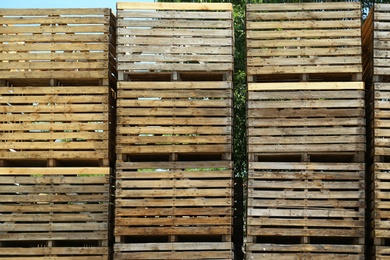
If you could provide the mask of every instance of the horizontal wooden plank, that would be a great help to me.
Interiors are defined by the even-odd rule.
[[[231,227],[207,227],[209,226],[203,227],[198,226],[196,227],[132,227],[116,226],[114,232],[114,236],[131,235],[164,235],[168,234],[173,235],[222,235],[227,234],[227,235],[231,233]]]
[[[92,260],[98,259],[92,255],[104,254],[108,255],[109,247],[97,247],[34,247],[25,248],[21,247],[0,247],[0,260],[4,254],[15,259],[16,256],[20,256],[29,255],[29,259],[33,257],[33,255],[37,255],[37,258],[39,258],[39,255],[49,255],[51,254],[60,255],[62,259],[68,255],[72,255],[78,259],[76,255],[88,255],[85,257],[91,257]]]
[[[332,171],[364,171],[365,167],[363,163],[351,163],[347,164],[343,163],[335,163],[305,162],[301,162],[303,163],[297,162],[250,162],[249,167],[253,169],[266,170],[274,169],[275,170],[305,170],[310,171],[314,170],[323,171],[329,170]]]
[[[7,167],[0,167],[0,174],[3,175],[46,175],[84,175],[92,174],[93,175],[99,174],[106,175],[110,174],[110,168],[104,167],[33,167],[29,168]]]
[[[190,168],[194,169],[203,168],[232,168],[232,163],[230,160],[224,161],[226,160],[219,160],[215,161],[181,161],[159,162],[116,162],[116,169],[123,170],[127,170],[143,168],[148,169],[160,169],[162,168],[169,169],[169,168],[178,170],[184,168]],[[200,174],[203,172],[199,171],[198,173]],[[191,171],[187,173],[192,174]],[[182,174],[187,174],[186,172]]]
[[[287,83],[283,82],[276,83],[248,83],[248,91],[260,91],[269,90],[273,91],[278,90],[364,90],[364,82],[291,82]]]
[[[165,144],[170,143],[177,144],[182,143],[183,145],[187,145],[197,143],[207,144],[208,143],[214,143],[219,144],[226,143],[224,144],[233,142],[230,136],[139,136],[135,137],[121,136],[117,136],[116,140],[117,144],[147,144],[145,143],[154,144]]]
[[[276,66],[254,67],[248,67],[247,70],[248,74],[252,75],[259,74],[296,74],[309,73],[313,73],[322,74],[320,73],[336,74],[341,72],[345,74],[354,73],[361,73],[362,67],[359,63],[354,65],[334,65],[304,66]]]
[[[168,242],[166,243],[133,243],[129,244],[123,243],[116,243],[114,246],[114,250],[118,252],[135,251],[150,251],[152,252],[157,250],[160,251],[182,251],[201,250],[199,251],[210,250],[216,251],[223,250],[232,250],[232,243],[228,242],[176,242],[172,243]]]
[[[0,157],[10,159],[24,159],[28,158],[33,159],[43,159],[45,160],[49,158],[54,158],[59,159],[57,158],[66,159],[77,158],[78,160],[83,159],[95,159],[93,160],[99,159],[108,158],[108,154],[107,150],[82,151],[43,151],[45,150],[37,151],[19,151],[15,152],[7,151],[0,151]]]
[[[112,11],[108,8],[28,8],[30,9],[22,8],[2,8],[0,11],[0,15],[5,16],[38,16],[61,15],[86,15],[84,16],[91,15],[110,15]]]
[[[28,234],[27,239],[31,241],[52,240],[88,240],[86,241],[95,240],[108,240],[108,231],[94,231],[92,232],[62,232],[32,233],[32,232]],[[26,240],[26,234],[22,233],[9,233],[0,235],[0,241],[21,241]]]
[[[58,17],[52,16],[42,17],[38,16],[26,17],[21,16],[19,17],[9,16],[5,16],[0,17],[0,23],[3,24],[37,24],[41,25],[60,24],[65,24],[68,26],[80,24],[84,25],[87,24],[105,24],[109,23],[110,16],[95,17],[86,15],[87,16],[77,16],[71,17],[71,14],[66,16]]]
[[[176,153],[174,152],[181,153],[230,153],[232,148],[231,145],[212,145],[207,145],[160,145],[157,150],[155,146],[119,146],[115,149],[117,153],[133,154],[146,153],[152,154],[157,153]]]
[[[247,21],[246,26],[247,30],[266,29],[312,29],[317,28],[321,29],[326,28],[359,28],[361,25],[361,21],[360,17],[355,17],[357,18],[346,21],[340,20],[342,19],[336,20],[320,20],[286,21],[268,21],[262,22],[255,21],[257,22]]]
[[[248,235],[275,236],[304,236],[327,237],[349,237],[364,238],[364,228],[352,229],[353,230],[343,229],[326,229],[328,228],[320,229],[321,228],[315,229],[297,229],[275,228],[265,228],[249,226],[248,229]]]
[[[321,136],[326,135],[332,137],[342,136],[357,135],[361,138],[365,135],[365,127],[337,127],[335,126],[331,128],[317,127],[314,126],[309,128],[307,127],[282,128],[277,127],[257,128],[250,128],[246,131],[248,131],[248,137],[255,136],[291,136],[289,137],[298,136],[305,136],[309,138],[312,136]],[[390,130],[389,135],[390,137]]]
[[[364,199],[364,189],[358,191],[319,191],[315,192],[295,191],[285,191],[277,193],[274,191],[265,191],[257,190],[251,192],[251,197],[264,198],[275,198],[306,199],[354,199]],[[283,213],[276,213],[279,211],[274,211],[274,209],[265,209],[264,212],[259,209],[250,209],[251,213],[248,212],[248,215],[258,216],[256,215],[260,214],[276,214],[274,215],[283,214],[291,214],[291,216],[299,216],[300,213],[296,213],[294,209],[288,209]],[[326,214],[330,214],[330,209],[325,209],[327,210],[322,211],[323,216],[326,217]],[[359,214],[354,211],[351,214],[355,217]],[[337,211],[334,215],[341,214],[345,214]],[[310,214],[305,216],[311,216]],[[337,216],[341,218],[341,215]],[[296,210],[299,212],[301,210]],[[330,215],[327,216],[330,217]]]
[[[246,247],[248,251],[268,251],[291,252],[295,252],[299,253],[304,252],[322,252],[327,253],[329,257],[332,257],[330,252],[335,253],[359,253],[363,254],[364,249],[364,245],[352,245],[318,244],[295,244],[297,245],[289,244],[283,244],[253,243],[246,243]],[[280,253],[283,254],[285,253]]]
[[[41,224],[36,223],[30,224],[32,223],[26,224],[14,224],[8,223],[0,226],[0,231],[3,232],[11,231],[14,232],[31,232],[38,231],[47,232],[68,231],[99,231],[99,230],[103,231],[108,229],[108,223],[59,223]]]
[[[47,213],[43,213],[25,214],[22,209],[17,212],[12,212],[12,214],[0,214],[0,221],[11,222],[19,221],[28,223],[31,222],[38,222],[36,221],[45,222],[68,222],[82,221],[86,222],[101,221],[108,221],[108,213],[91,212],[87,212],[79,213],[69,212],[61,213],[57,212],[54,214]],[[14,209],[19,210],[15,206]],[[28,209],[26,212],[28,213]]]
[[[345,10],[356,9],[360,10],[360,3],[356,2],[332,2],[324,6],[322,3],[287,3],[273,4],[275,3],[269,4],[247,4],[247,11],[277,11],[284,10],[289,11],[312,10],[340,10],[347,9]]]
[[[121,2],[117,2],[117,9],[120,10],[124,9],[137,10],[186,10],[190,11],[197,10],[221,11],[223,10],[232,11],[232,4],[228,3],[139,3]]]
[[[175,208],[170,207],[166,208],[143,208],[139,207],[131,210],[131,211],[127,208],[115,208],[115,214],[117,217],[128,216],[154,216],[152,217],[159,216],[215,216],[228,215],[232,216],[233,212],[232,207],[197,207],[195,211],[194,208],[179,207]]]
[[[204,188],[200,189],[192,189],[170,190],[166,190],[155,187],[151,189],[122,189],[120,186],[116,191],[116,197],[119,201],[120,198],[153,198],[164,197],[162,198],[171,197],[175,198],[178,197],[227,197],[232,196],[232,190],[228,188],[232,186],[232,185],[226,187],[226,189],[211,189],[213,188],[207,189]]]
[[[118,85],[118,89],[127,89],[131,90],[135,89],[154,90],[161,90],[159,89],[165,90],[169,89],[178,90],[182,90],[213,89],[232,89],[232,82],[226,81],[220,81],[222,82],[214,81],[195,81],[185,82],[181,81],[165,82],[155,82],[151,81],[145,82],[133,82],[119,81],[117,85]]]
[[[142,206],[149,207],[191,207],[193,208],[209,206],[212,207],[231,207],[232,203],[231,198],[191,198],[181,199],[177,198],[169,200],[170,199],[151,199],[143,198],[141,199],[134,199],[130,200],[124,199],[116,199],[115,204],[116,207],[144,207]],[[197,223],[194,220],[193,224]]]

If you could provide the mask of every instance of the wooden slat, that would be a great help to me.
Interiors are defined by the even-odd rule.
[[[114,257],[117,259],[160,259],[167,258],[176,260],[183,259],[233,259],[233,247],[232,243],[228,242],[169,242],[167,243],[131,243],[133,244],[117,243],[114,246]]]

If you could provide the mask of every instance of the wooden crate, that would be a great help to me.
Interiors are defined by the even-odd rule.
[[[107,84],[99,85],[62,85],[61,83],[49,85],[35,86],[26,85],[20,86],[7,85],[0,87],[0,115],[0,156],[3,161],[3,165],[7,165],[3,160],[46,160],[50,159],[69,160],[88,160],[93,161],[97,164],[108,166],[113,153],[114,113],[113,109],[114,101],[113,90],[107,82]],[[19,166],[12,164],[9,166]]]
[[[248,81],[278,81],[295,77],[290,74],[306,74],[310,77],[324,79],[334,79],[339,74],[348,76],[349,80],[361,78],[362,69],[361,34],[361,3],[357,2],[330,2],[325,4],[319,3],[248,4],[246,11],[247,64]],[[257,75],[257,79],[252,78]]]
[[[331,257],[341,255],[350,255],[351,259],[362,259],[364,252],[365,222],[365,163],[293,162],[249,162],[248,182],[247,237],[247,260],[252,256],[273,258],[279,256],[286,260],[294,254],[305,256],[316,255]]]
[[[374,158],[374,162],[380,162],[386,160],[390,155],[390,150],[389,146],[390,138],[390,131],[389,129],[390,125],[389,121],[390,117],[390,107],[389,103],[390,95],[390,83],[373,83],[373,84],[370,90],[370,101],[371,99],[369,110],[369,118],[371,126],[370,133],[371,143],[371,147],[369,155]]]
[[[109,9],[89,9],[0,9],[0,16],[0,40],[0,58],[0,79],[40,79],[45,78],[64,79],[115,78],[115,49],[116,41],[115,27],[116,19]]]
[[[222,259],[231,260],[233,259],[232,250],[232,243],[228,242],[178,242],[174,243],[146,243],[128,244],[114,245],[114,258],[119,260],[132,259],[151,259],[157,260],[164,259],[179,260],[186,259],[190,260],[203,259]]]
[[[390,249],[389,245],[390,239],[390,233],[389,229],[390,219],[390,202],[389,204],[390,196],[390,163],[386,162],[374,162],[371,168],[371,174],[370,179],[372,184],[371,191],[372,192],[370,200],[371,204],[370,210],[371,226],[372,231],[369,238],[373,240],[373,256],[377,259],[381,259],[390,257]]]
[[[228,3],[119,3],[117,4],[118,30],[118,43],[117,47],[119,79],[123,80],[124,74],[141,73],[154,73],[167,71],[188,72],[226,72],[231,73],[233,69],[233,32],[232,5]]]
[[[171,153],[184,154],[224,154],[226,158],[230,157],[232,142],[232,83],[223,81],[211,82],[195,82],[118,82],[117,107],[117,126],[116,149],[118,160],[127,160],[120,155],[154,154],[167,154]]]
[[[365,123],[364,84],[360,82],[302,82],[298,83],[248,83],[248,105],[247,110],[248,126],[248,154],[270,153],[270,154],[293,153],[323,154],[340,153],[349,153],[353,154],[365,152]]]
[[[390,4],[379,4],[375,3],[372,8],[363,26],[363,32],[364,42],[363,40],[364,58],[367,61],[364,68],[366,81],[382,82],[388,82],[390,78],[390,68],[388,60],[390,49],[389,41],[390,39]]]
[[[231,241],[232,230],[233,200],[233,177],[231,161],[192,161],[188,162],[178,161],[171,161],[167,162],[117,162],[116,167],[115,230],[116,242],[135,243],[146,237],[148,242],[156,237],[160,237],[177,241],[199,237],[205,242],[210,241]]]
[[[8,168],[2,167],[0,171],[0,220],[1,224],[0,231],[0,259],[77,259],[84,260],[97,259],[101,260],[109,258],[110,206],[111,195],[110,190],[110,168],[105,167],[61,168],[41,168],[37,167],[31,168]]]

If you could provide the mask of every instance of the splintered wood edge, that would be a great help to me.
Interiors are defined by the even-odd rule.
[[[101,175],[110,175],[110,167],[32,167],[28,168],[6,167],[0,167],[0,175],[36,175],[34,174],[41,175],[78,175],[82,174]]]
[[[358,90],[364,90],[364,82],[296,82],[286,83],[248,83],[248,91],[265,90],[330,90],[328,89],[335,90],[341,90],[345,89]]]
[[[165,3],[157,2],[153,3],[133,2],[135,3],[127,2],[117,2],[117,10],[123,9],[138,10],[200,10],[198,11],[204,10],[215,11],[219,10],[232,11],[233,8],[231,3]]]

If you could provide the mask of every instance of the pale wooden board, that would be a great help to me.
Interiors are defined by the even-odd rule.
[[[1,78],[9,79],[28,78],[32,79],[45,78],[67,79],[72,78],[111,78],[112,65],[116,63],[113,58],[114,52],[110,45],[115,45],[115,34],[110,27],[114,26],[115,20],[110,9],[87,9],[1,9],[0,14],[0,23],[4,25],[0,30],[0,45],[1,55],[0,72]]]
[[[115,228],[115,236],[182,235],[230,235],[232,231],[233,195],[233,182],[232,163],[228,161],[186,162],[181,161],[173,162],[118,162],[116,173]]]
[[[343,245],[321,244],[318,245],[314,244],[299,244],[295,245],[287,244],[277,244],[255,243],[246,243],[246,249],[251,252],[256,251],[266,251],[271,252],[269,251],[289,252],[295,252],[299,253],[308,252],[317,253],[321,252],[326,254],[343,253],[355,253],[364,254],[364,247],[361,245]]]
[[[271,4],[249,4],[246,9],[247,49],[247,69],[248,75],[276,74],[299,74],[362,73],[361,30],[361,9],[359,3],[337,3],[333,2],[325,7],[317,3]]]
[[[183,259],[233,259],[233,244],[229,242],[182,242],[154,243],[131,243],[127,244],[123,243],[114,243],[114,255],[115,259],[172,259],[176,260]]]
[[[233,68],[233,34],[232,5],[227,3],[149,3],[145,4],[135,3],[117,3],[118,29],[117,45],[118,61],[118,71],[131,72],[145,71],[154,73],[162,71],[231,72]]]

